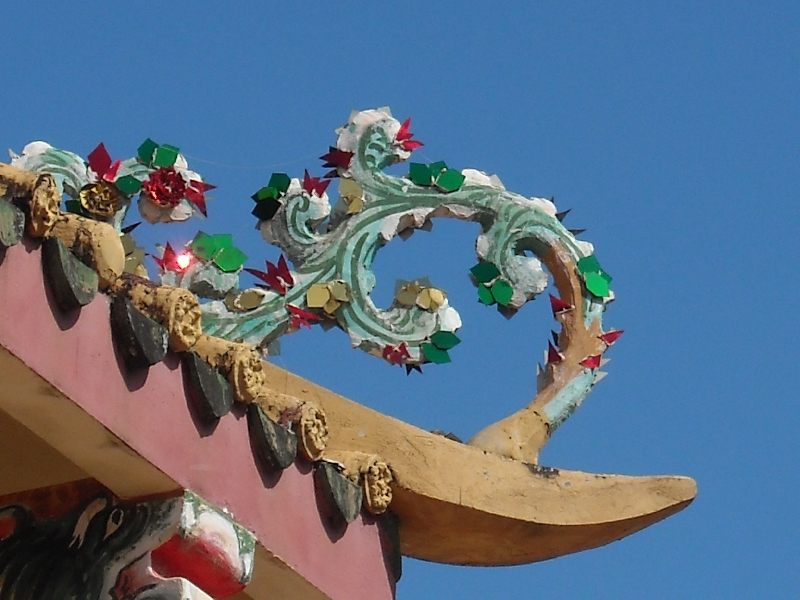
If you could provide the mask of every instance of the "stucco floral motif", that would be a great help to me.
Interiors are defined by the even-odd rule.
[[[142,185],[143,191],[143,195],[147,195],[148,199],[162,207],[175,207],[182,201],[185,195],[186,187],[185,181],[181,176],[172,166],[168,168],[160,168],[150,174],[150,177]]]
[[[378,457],[374,456],[369,459],[363,473],[363,484],[365,495],[365,504],[368,510],[374,514],[381,514],[388,508],[392,500],[392,492],[391,483],[393,479],[391,471],[387,463]]]
[[[185,289],[166,286],[156,286],[149,282],[143,282],[132,285],[128,291],[128,295],[135,306],[149,317],[166,327],[170,335],[170,347],[173,351],[180,352],[185,351],[193,347],[202,333],[201,322],[201,313],[198,300],[192,293]]]
[[[79,194],[80,203],[83,209],[92,216],[104,219],[112,218],[122,207],[124,200],[119,191],[113,184],[105,181],[99,181],[99,182],[86,185],[81,190]]]
[[[170,334],[170,347],[175,351],[184,351],[189,349],[195,344],[197,339],[202,332],[201,325],[202,316],[198,300],[191,294],[182,289],[182,294],[173,293],[174,301],[170,304],[166,322],[166,326]]]
[[[392,471],[386,462],[378,455],[355,451],[334,451],[325,455],[325,459],[335,463],[341,465],[343,474],[355,483],[359,483],[363,486],[365,505],[368,511],[373,514],[380,514],[386,511],[392,501],[393,495],[391,484],[393,480]]]
[[[300,444],[300,448],[306,458],[313,461],[320,460],[328,442],[328,429],[326,416],[323,410],[317,405],[306,401],[299,410],[299,416],[297,422],[297,431]]]
[[[223,361],[223,369],[228,371],[228,380],[233,386],[236,399],[242,402],[249,403],[254,401],[262,396],[265,383],[265,378],[260,355],[256,350],[245,344],[236,344],[226,354]]]
[[[28,233],[34,237],[42,237],[50,231],[58,218],[61,199],[60,195],[52,177],[45,175],[39,178],[37,185],[33,192],[30,204],[30,219],[28,225]]]

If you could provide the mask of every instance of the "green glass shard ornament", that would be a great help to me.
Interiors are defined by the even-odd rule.
[[[210,235],[203,232],[200,230],[190,244],[190,247],[193,254],[204,261],[209,261],[214,257],[218,250],[218,248],[215,240],[215,236]]]
[[[445,364],[451,362],[451,358],[446,350],[438,348],[433,343],[422,343],[421,348],[422,352],[426,360],[435,364]]]
[[[242,267],[247,258],[245,254],[233,246],[232,234],[222,234],[210,235],[200,231],[189,245],[190,249],[195,256],[205,262],[211,261],[223,272],[228,273],[237,271]]]
[[[229,248],[233,248],[233,238],[232,234],[216,234],[212,236],[215,245],[218,250]]]
[[[488,306],[495,304],[496,300],[493,295],[490,289],[483,283],[478,283],[478,295],[480,302]]]
[[[115,180],[114,183],[119,190],[128,196],[132,196],[138,193],[142,187],[142,181],[131,175],[126,175]]]
[[[491,286],[490,290],[493,297],[501,306],[508,306],[513,296],[514,291],[512,286],[506,281],[502,279],[497,279]]]
[[[65,207],[68,212],[82,216],[86,216],[87,214],[78,200],[70,199],[65,202]]]
[[[222,249],[215,257],[213,261],[219,268],[222,271],[226,273],[234,272],[240,269],[248,258],[240,249],[233,247],[228,247]]]
[[[137,151],[137,156],[141,162],[148,166],[152,164],[155,151],[158,149],[159,145],[148,137],[139,147]]]
[[[255,217],[262,221],[267,221],[272,219],[276,214],[282,205],[280,201],[276,199],[266,199],[257,202],[251,213]]]
[[[436,187],[445,192],[448,193],[454,192],[461,188],[465,180],[465,176],[455,169],[448,169],[437,177],[435,183]]]
[[[432,182],[432,174],[430,169],[427,165],[420,163],[411,163],[409,167],[409,177],[413,183],[422,186],[430,186]]]
[[[168,168],[173,166],[178,158],[179,152],[179,148],[166,144],[164,144],[157,147],[152,163],[153,167]]]
[[[429,168],[433,177],[435,178],[439,176],[442,172],[448,170],[447,164],[443,161],[439,161],[430,164]]]
[[[273,173],[270,178],[268,186],[276,189],[279,193],[284,194],[286,193],[291,183],[291,178],[285,173]]]
[[[490,262],[480,262],[471,268],[470,271],[475,280],[480,283],[487,283],[501,275],[500,271],[496,265]]]
[[[432,335],[430,339],[433,344],[438,348],[442,350],[450,350],[460,343],[461,341],[454,333],[447,331],[438,331]]]
[[[258,190],[252,197],[253,200],[258,201],[262,201],[270,199],[278,199],[280,193],[278,189],[274,187],[270,186],[265,186]]]
[[[587,273],[584,278],[585,285],[588,291],[599,298],[604,298],[610,296],[610,290],[608,282],[602,274],[598,273]]]
[[[585,288],[592,294],[597,297],[602,298],[610,297],[611,294],[609,286],[612,279],[609,274],[603,271],[598,261],[594,255],[581,258],[577,264],[578,271],[583,275]]]
[[[592,273],[600,271],[601,269],[599,262],[594,255],[591,255],[580,259],[577,264],[579,271],[583,274]]]

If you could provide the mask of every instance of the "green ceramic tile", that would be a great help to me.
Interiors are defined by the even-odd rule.
[[[152,140],[148,138],[140,146],[137,151],[137,155],[140,161],[145,164],[152,165],[153,155],[159,146]]]
[[[460,343],[461,340],[453,333],[448,331],[437,331],[430,338],[431,342],[438,348],[442,350],[447,350],[451,349]]]
[[[286,193],[289,187],[291,182],[291,178],[285,173],[273,173],[270,178],[268,186],[273,188],[282,193]]]
[[[501,306],[507,306],[513,295],[513,288],[510,283],[502,279],[497,279],[492,285],[490,289],[493,297]]]
[[[262,201],[270,199],[278,199],[280,193],[278,189],[272,186],[265,186],[258,190],[251,198],[256,201]]]
[[[594,295],[598,297],[608,297],[610,294],[610,289],[607,281],[600,273],[589,273],[585,275],[585,285],[587,290]]]
[[[163,144],[157,148],[152,163],[154,167],[163,167],[165,168],[172,167],[176,162],[179,152],[178,148],[167,144]]]
[[[142,184],[137,178],[131,175],[126,175],[116,180],[114,183],[119,190],[125,194],[131,196],[136,194],[141,190]]]
[[[421,343],[421,349],[425,358],[429,361],[435,364],[443,364],[451,362],[451,359],[447,351],[438,348],[431,343]]]
[[[233,272],[241,268],[245,261],[247,260],[247,256],[240,250],[234,247],[228,247],[221,250],[214,259],[214,263],[224,272]]]
[[[588,273],[595,273],[601,270],[600,264],[594,255],[582,258],[577,262],[578,270],[584,275]]]
[[[482,283],[487,283],[500,275],[500,271],[494,263],[488,262],[480,262],[471,268],[470,271],[477,282]]]
[[[435,183],[438,188],[445,192],[454,192],[461,188],[464,182],[465,178],[460,172],[454,169],[448,169],[440,174],[437,178]]]
[[[430,168],[426,165],[421,163],[411,163],[409,167],[409,177],[415,184],[423,186],[430,186],[432,181],[432,176]]]
[[[483,283],[478,284],[478,296],[480,301],[484,304],[488,306],[494,304],[496,301],[492,294],[490,289]]]

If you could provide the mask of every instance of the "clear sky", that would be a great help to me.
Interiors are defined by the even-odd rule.
[[[691,475],[699,484],[698,500],[681,514],[611,546],[543,563],[511,568],[461,568],[405,560],[398,598],[796,598],[800,584],[798,452],[798,244],[800,172],[800,11],[796,2],[458,2],[334,3],[3,2],[1,41],[0,147],[19,151],[29,141],[41,139],[84,156],[102,140],[115,157],[130,157],[145,137],[177,145],[215,190],[207,223],[139,228],[140,243],[185,242],[199,226],[211,233],[232,232],[256,269],[279,254],[256,233],[250,197],[277,169],[300,177],[305,167],[321,175],[319,160],[352,110],[390,105],[398,118],[412,117],[415,136],[426,144],[414,158],[498,173],[508,189],[526,195],[555,197],[559,209],[571,208],[566,225],[585,229],[617,293],[604,322],[627,332],[612,350],[608,376],[545,448],[543,465],[602,473]],[[427,429],[444,429],[465,438],[527,403],[535,391],[535,365],[543,354],[552,324],[546,297],[525,307],[511,322],[478,303],[466,271],[474,264],[475,224],[437,221],[432,233],[418,232],[408,242],[394,241],[377,255],[377,303],[387,305],[396,279],[427,275],[448,293],[465,321],[451,363],[411,375],[351,349],[343,332],[304,331],[285,339],[276,363],[364,404]]]

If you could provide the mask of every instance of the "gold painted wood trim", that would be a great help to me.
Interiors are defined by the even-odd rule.
[[[392,511],[400,517],[401,550],[404,555],[437,562],[476,565],[511,565],[543,560],[604,545],[635,532],[686,508],[698,491],[693,479],[677,476],[656,476],[636,477],[540,469],[435,435],[357,404],[275,366],[264,363],[267,386],[276,392],[319,403],[327,413],[330,439],[327,452],[354,451],[377,454],[389,464],[394,474]]]

